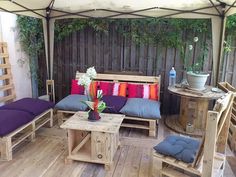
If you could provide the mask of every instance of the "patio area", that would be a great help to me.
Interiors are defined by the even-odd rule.
[[[114,164],[109,171],[105,171],[104,166],[92,163],[76,162],[65,164],[65,159],[68,153],[67,150],[67,142],[66,132],[58,127],[57,125],[52,128],[43,128],[39,130],[38,135],[35,142],[24,143],[17,148],[13,153],[14,159],[8,162],[0,162],[1,177],[29,177],[33,176],[38,177],[105,177],[155,177],[155,174],[151,174],[151,152],[153,147],[165,137],[174,133],[164,126],[161,120],[157,131],[158,137],[154,138],[146,137],[147,131],[141,131],[136,129],[122,128],[120,129],[121,146],[117,151],[114,158]],[[236,174],[236,156],[227,147],[227,158],[224,177],[234,177]]]
[[[168,2],[164,0],[146,2],[130,0],[126,2],[122,0],[113,1],[97,0],[78,1],[72,0],[47,0],[43,1],[33,0],[29,3],[25,0],[0,0],[0,177],[165,177],[236,177],[236,31],[236,0],[196,0],[192,1],[178,0]]]

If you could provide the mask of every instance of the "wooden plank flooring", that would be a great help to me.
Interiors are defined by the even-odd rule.
[[[104,165],[80,162],[76,162],[65,164],[65,158],[67,155],[67,151],[66,132],[62,129],[60,129],[56,126],[52,128],[44,128],[40,129],[36,137],[36,141],[32,142],[28,142],[21,144],[19,148],[15,149],[13,156],[13,160],[9,162],[0,162],[0,177],[151,177],[156,175],[151,174],[151,158],[150,154],[153,146],[162,140],[166,136],[173,133],[164,126],[161,120],[158,132],[158,138],[147,137],[147,131],[143,130],[128,129],[122,128],[120,132],[121,142],[121,146],[117,151],[114,158],[114,163],[109,171],[104,171]],[[224,177],[234,177],[236,173],[236,156],[227,148],[227,162]]]

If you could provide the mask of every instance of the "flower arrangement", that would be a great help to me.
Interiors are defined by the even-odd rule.
[[[94,67],[91,67],[87,69],[86,73],[81,76],[78,81],[78,84],[84,86],[86,94],[88,97],[88,101],[84,101],[84,102],[90,109],[88,113],[89,113],[89,115],[88,119],[93,121],[101,119],[100,118],[99,113],[101,113],[106,107],[106,103],[101,100],[103,96],[102,91],[103,90],[98,90],[96,94],[94,91],[96,90],[92,82],[96,77],[97,75],[97,73]]]

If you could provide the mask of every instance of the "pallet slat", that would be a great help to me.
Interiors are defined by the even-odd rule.
[[[1,68],[4,72],[0,76],[0,80],[4,81],[2,86],[0,86],[0,91],[4,92],[3,93],[3,97],[0,98],[0,102],[6,103],[14,100],[16,96],[15,93],[15,88],[14,88],[11,70],[11,66],[9,62],[9,56],[8,52],[7,43],[5,42],[0,42],[0,54],[1,58],[0,65],[0,70]]]
[[[128,123],[122,123],[121,127],[125,127],[132,128],[144,129],[148,130],[150,128],[148,126],[140,125]]]
[[[0,91],[5,91],[11,89],[13,89],[13,84],[8,84],[10,85],[5,85],[0,87]]]
[[[171,177],[189,177],[191,176],[181,173],[178,171],[170,167],[166,167],[168,168],[165,168],[161,170],[160,169],[161,174]]]
[[[0,64],[0,68],[3,69],[12,67],[9,65],[11,64]]]
[[[11,79],[12,77],[12,75],[10,74],[4,74],[6,75],[1,75],[0,77],[0,81],[1,80]]]
[[[15,99],[15,95],[7,95],[9,96],[2,97],[0,98],[0,102],[7,102],[11,100]]]
[[[7,53],[1,53],[0,56],[3,58],[8,58],[9,56],[9,54]]]

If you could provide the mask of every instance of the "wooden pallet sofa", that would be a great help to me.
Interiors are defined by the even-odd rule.
[[[148,87],[151,85],[156,87],[155,91],[157,100],[151,100],[154,102],[158,102],[160,98],[160,86],[161,80],[160,76],[141,76],[127,75],[105,74],[98,74],[95,80],[96,80],[98,84],[105,83],[112,83],[117,84],[124,83],[128,85],[130,84],[137,85],[141,85],[143,84]],[[126,116],[121,126],[122,127],[126,127],[149,130],[148,131],[150,136],[156,136],[156,126],[158,122],[157,118],[144,117],[130,116],[126,114]],[[75,108],[73,108],[73,105],[70,106],[64,105],[63,108],[60,106],[61,102],[65,101],[68,97],[67,97],[62,100],[55,106],[57,109],[57,113],[58,121],[59,125],[70,116],[76,112],[82,110],[79,110]],[[77,72],[76,74],[76,78],[74,79],[78,80],[84,73],[81,73]],[[125,87],[125,92],[128,91],[125,94],[126,98],[130,96],[126,94],[130,94],[128,90],[129,86],[127,86],[127,89]],[[159,111],[160,107],[156,106],[158,107],[149,108],[147,109],[152,109],[155,111]],[[74,101],[74,105],[77,105],[79,101]],[[140,107],[136,109],[142,109],[142,105]],[[105,91],[103,90],[104,95],[106,95]],[[69,95],[70,98],[73,95]],[[71,105],[73,101],[70,102]],[[115,85],[114,88],[112,89],[115,89]]]
[[[49,123],[51,128],[53,125],[53,110],[54,104],[50,102],[42,100],[30,98],[24,98],[17,101],[4,105],[0,107],[0,160],[8,160],[6,161],[12,160],[12,152],[15,147],[23,141],[29,139],[34,141],[36,131],[45,124]]]
[[[206,130],[205,134],[201,141],[196,139],[181,136],[177,135],[171,135],[165,138],[166,139],[154,147],[153,154],[152,172],[153,176],[158,177],[166,176],[171,177],[189,177],[193,176],[210,177],[223,177],[224,170],[225,166],[225,162],[226,158],[225,151],[227,143],[227,139],[231,114],[233,98],[233,94],[228,92],[225,96],[217,100],[215,105],[213,111],[208,111],[207,117]]]

